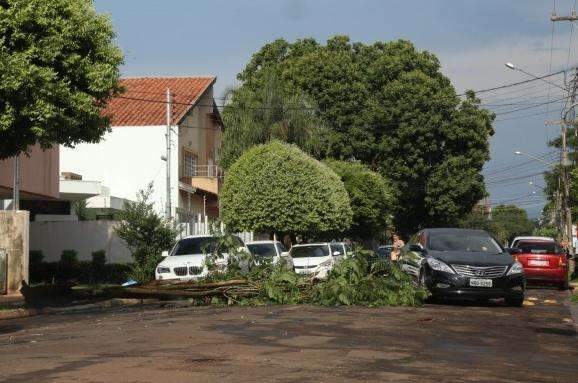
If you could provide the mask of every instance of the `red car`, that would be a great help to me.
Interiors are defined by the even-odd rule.
[[[513,255],[523,266],[527,281],[548,284],[554,284],[565,290],[569,288],[568,261],[567,255],[557,243],[553,241],[522,240],[516,245],[520,252]]]

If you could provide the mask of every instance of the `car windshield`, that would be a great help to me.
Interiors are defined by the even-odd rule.
[[[454,251],[477,252],[502,253],[502,249],[494,239],[486,233],[458,232],[446,232],[442,233],[431,233],[429,236],[429,249],[436,251]]]
[[[544,254],[550,253],[551,254],[557,254],[561,253],[561,249],[557,245],[555,242],[542,242],[524,241],[520,241],[517,246],[523,253]]]
[[[329,255],[329,251],[328,246],[324,245],[314,245],[312,246],[294,246],[291,250],[291,255],[293,258],[312,257],[323,257]]]
[[[186,238],[181,240],[177,243],[173,252],[171,255],[174,256],[196,254],[209,254],[213,252],[217,246],[217,242],[216,238],[212,237],[199,237],[195,238]]]
[[[264,243],[260,244],[249,244],[247,245],[251,254],[258,258],[263,257],[269,258],[273,258],[276,254],[275,249],[275,247],[273,243]]]

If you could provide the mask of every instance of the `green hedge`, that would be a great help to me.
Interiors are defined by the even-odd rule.
[[[92,261],[78,261],[77,254],[74,250],[64,250],[60,261],[56,262],[44,262],[42,252],[38,251],[30,252],[30,262],[29,277],[30,283],[60,284],[70,282],[74,282],[84,284],[102,283],[119,284],[126,281],[130,266],[129,264],[107,264],[105,252],[101,251],[94,252]]]
[[[311,234],[334,231],[345,231],[350,227],[353,215],[348,194],[343,183],[338,175],[328,167],[306,154],[296,146],[277,141],[273,141],[267,144],[255,146],[244,153],[231,167],[226,175],[220,198],[223,222],[232,229],[241,231],[304,233]]]

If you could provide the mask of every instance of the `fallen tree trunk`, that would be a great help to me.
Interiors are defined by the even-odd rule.
[[[199,291],[177,290],[169,290],[163,289],[157,290],[149,288],[140,288],[125,288],[125,291],[130,294],[151,296],[170,297],[168,296],[177,297],[203,297],[214,296],[223,294],[223,290],[211,290]]]
[[[248,281],[240,279],[238,280],[233,280],[218,282],[202,283],[189,281],[185,282],[181,281],[177,282],[163,283],[158,283],[158,281],[144,285],[138,288],[144,289],[161,290],[200,290],[216,288],[222,287],[237,286],[248,286]]]

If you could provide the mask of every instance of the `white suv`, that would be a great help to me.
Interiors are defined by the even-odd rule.
[[[295,272],[299,274],[313,274],[315,278],[321,279],[325,279],[333,268],[334,265],[338,263],[347,255],[346,248],[343,243],[334,242],[330,243],[317,243],[294,245],[291,249],[290,254],[293,260]]]
[[[208,275],[208,270],[205,264],[208,255],[213,253],[217,244],[217,238],[210,235],[197,235],[181,238],[175,245],[169,254],[168,250],[162,254],[165,259],[159,263],[155,271],[155,278],[158,280],[194,280],[202,278]],[[228,254],[223,252],[222,257],[217,259],[216,263],[225,269],[228,262]],[[242,240],[238,237],[234,237],[238,244],[238,251],[249,252]],[[247,269],[249,265],[243,264],[241,266],[243,270]]]
[[[291,257],[289,253],[281,242],[277,241],[268,240],[259,241],[247,242],[246,245],[250,252],[255,258],[258,263],[260,259],[267,258],[271,260],[273,264],[277,264],[283,261],[289,269],[293,269],[293,262]]]

